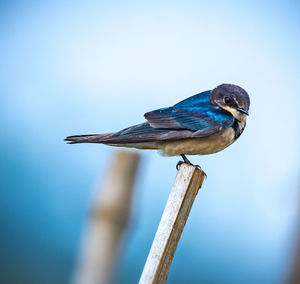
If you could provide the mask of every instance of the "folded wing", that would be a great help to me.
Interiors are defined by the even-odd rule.
[[[172,107],[164,108],[148,112],[144,115],[148,122],[135,125],[114,133],[101,134],[81,135],[70,136],[65,139],[71,143],[98,143],[119,145],[124,144],[162,141],[204,137],[211,135],[231,126],[235,120],[232,115],[218,107],[211,104],[209,97],[211,92],[207,91],[196,95],[178,103]]]

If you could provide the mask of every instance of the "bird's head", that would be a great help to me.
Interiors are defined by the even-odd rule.
[[[214,104],[218,106],[226,111],[230,112],[238,121],[244,122],[248,114],[250,104],[250,100],[248,95],[246,91],[242,88],[236,85],[228,84],[222,84],[211,91],[210,99],[212,104]]]

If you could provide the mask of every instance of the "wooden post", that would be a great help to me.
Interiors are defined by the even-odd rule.
[[[296,236],[294,240],[295,243],[294,243],[292,247],[293,251],[289,254],[291,254],[291,266],[290,270],[288,274],[286,283],[291,284],[299,284],[300,282],[300,224],[299,220],[298,221],[297,227],[294,231]],[[298,210],[300,209],[299,207]],[[297,217],[299,218],[300,216]]]
[[[288,276],[286,283],[291,284],[299,284],[300,282],[300,270],[299,272],[300,264],[300,240],[299,243],[296,244],[294,253],[292,253],[292,268]],[[298,231],[298,238],[296,239],[300,239],[300,235]]]
[[[101,190],[97,190],[92,210],[91,218],[87,227],[80,259],[73,283],[80,284],[103,284],[112,283],[117,254],[120,240],[123,232],[127,224],[130,213],[133,187],[139,161],[139,156],[136,152],[122,151],[118,151],[115,155],[111,169],[103,185]]]
[[[166,282],[170,266],[176,249],[182,232],[185,225],[194,200],[202,184],[205,177],[205,173],[197,168],[187,164],[182,164],[178,172],[164,211],[158,228],[156,233],[144,268],[139,283],[142,284],[161,284]]]

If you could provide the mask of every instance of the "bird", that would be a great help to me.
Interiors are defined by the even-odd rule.
[[[186,155],[206,155],[216,153],[226,148],[238,139],[245,129],[247,116],[249,115],[250,99],[248,94],[242,87],[232,84],[222,84],[213,89],[202,92],[187,98],[172,106],[150,111],[144,114],[145,122],[131,126],[116,132],[100,134],[76,135],[66,137],[65,139],[69,144],[86,143],[98,143],[112,146],[142,149],[149,149],[158,150],[164,156],[181,156],[183,160],[178,162],[176,168],[178,168],[183,163],[192,164]]]

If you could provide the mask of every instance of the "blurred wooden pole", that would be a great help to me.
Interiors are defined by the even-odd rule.
[[[294,251],[291,253],[291,257],[292,261],[291,262],[291,266],[290,270],[288,274],[286,283],[291,284],[299,284],[300,282],[300,217],[299,219],[300,215],[298,212],[298,224],[296,224],[295,234],[296,238],[295,236],[293,247],[292,247]],[[299,212],[300,208],[300,206],[298,209]]]
[[[91,217],[85,237],[84,244],[77,271],[75,275],[74,283],[79,284],[105,284],[113,282],[113,275],[120,239],[129,219],[132,197],[132,192],[139,161],[139,155],[135,152],[118,151],[115,156],[109,173],[102,186],[102,190],[96,193],[96,199],[92,211]]]
[[[193,203],[199,189],[202,185],[205,176],[204,172],[193,166],[185,164],[182,164],[178,172],[164,211],[158,228],[156,233],[144,268],[139,283],[142,284],[161,284],[166,282],[168,276],[168,272],[182,232],[186,223],[188,217]]]
[[[294,254],[292,254],[293,259],[294,257],[292,264],[292,268],[290,274],[288,275],[288,279],[287,283],[292,284],[299,284],[300,282],[300,235],[298,231],[298,236],[297,240],[299,241],[296,247],[296,250]]]

